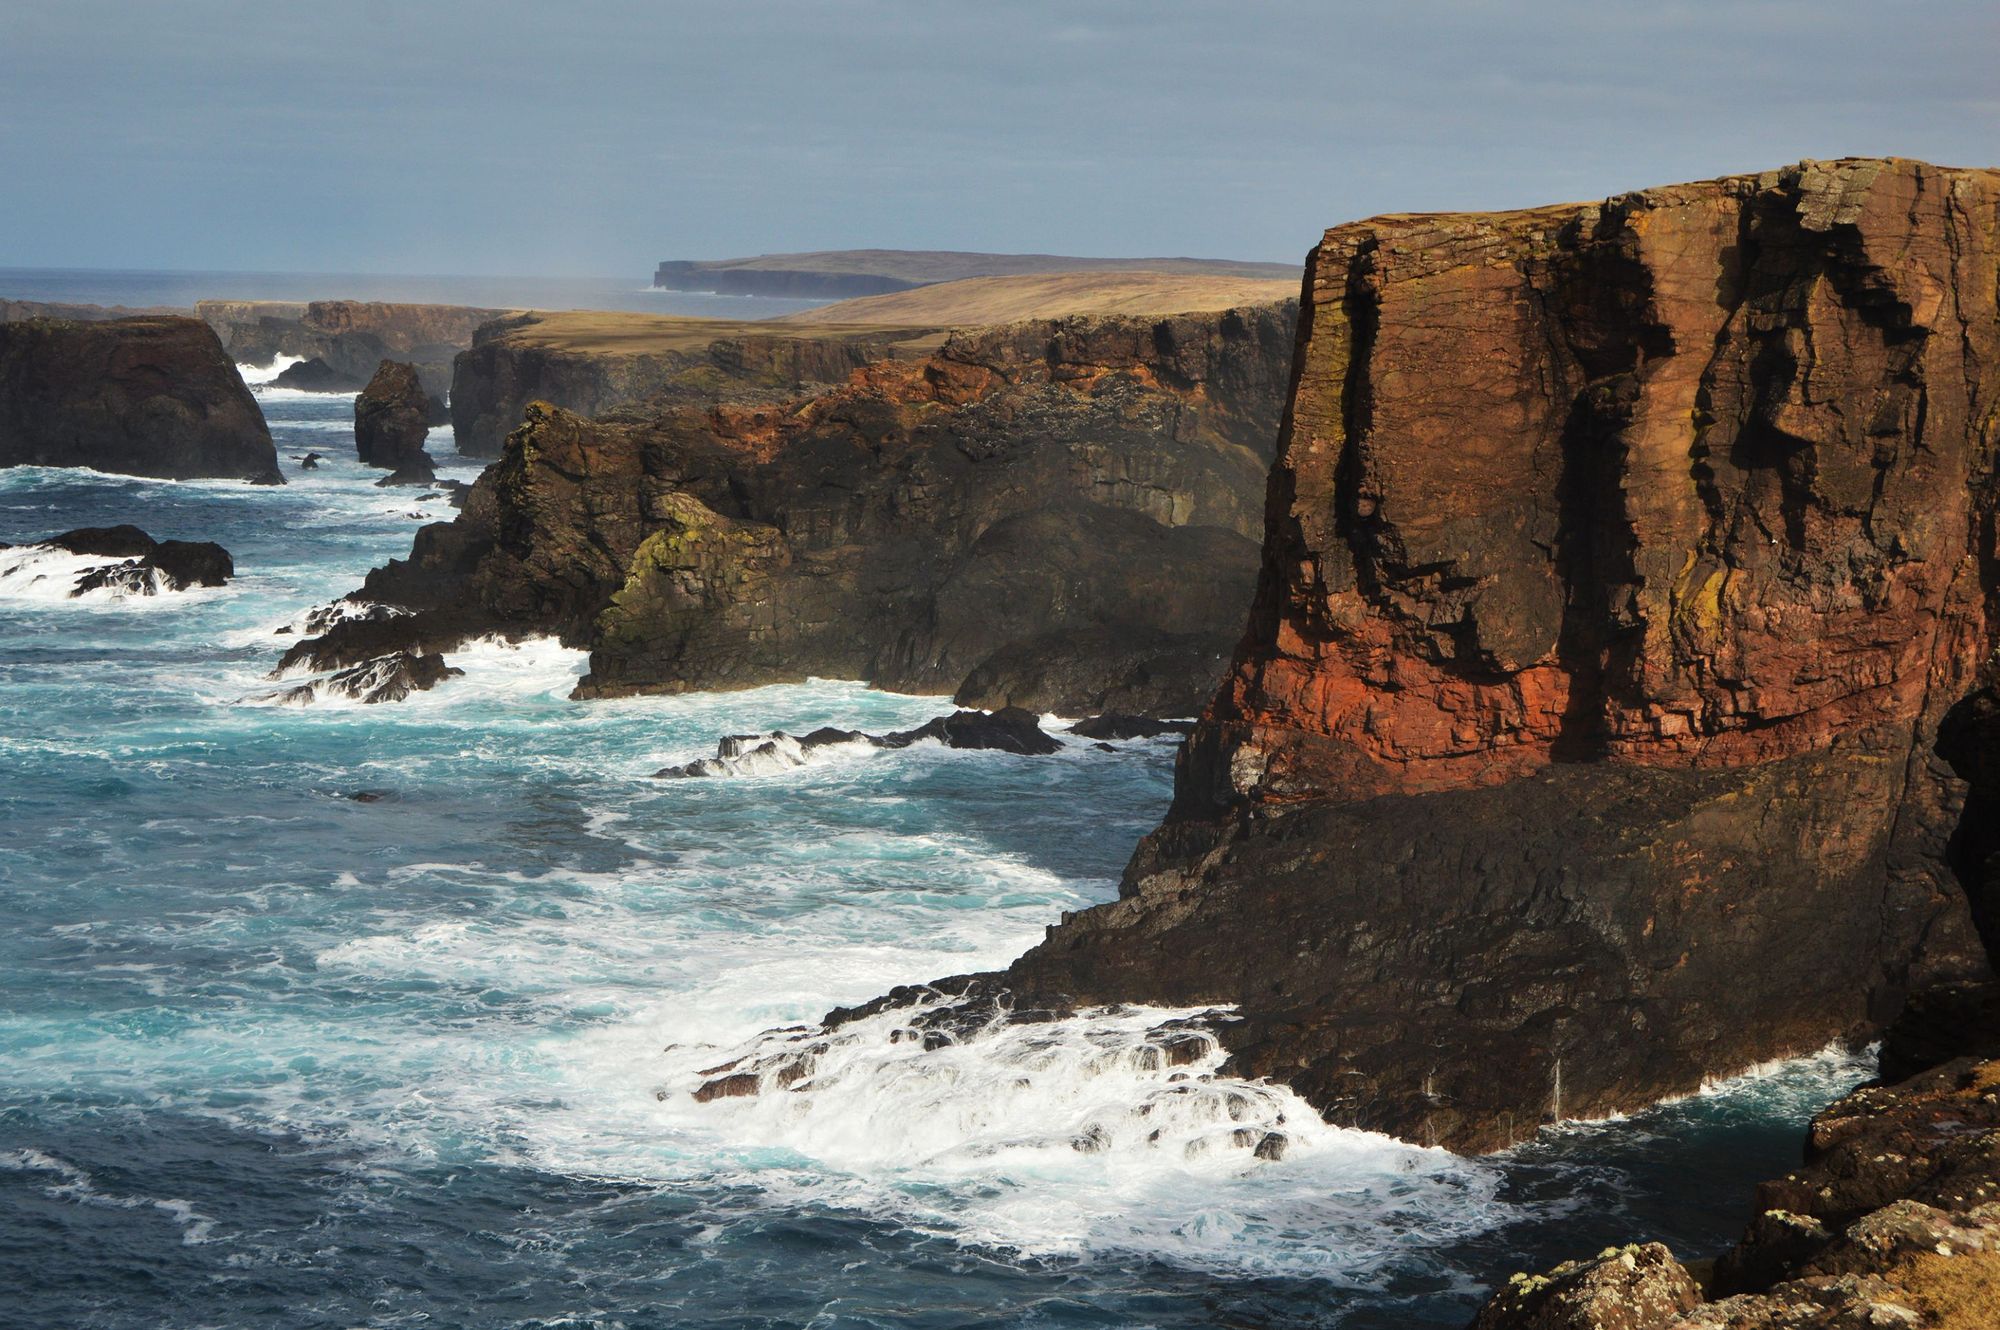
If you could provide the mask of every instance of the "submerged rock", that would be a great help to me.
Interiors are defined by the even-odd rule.
[[[1044,755],[1062,750],[1062,742],[1040,729],[1037,717],[1025,711],[1013,709],[990,715],[970,710],[938,718],[914,729],[878,736],[859,731],[825,726],[799,738],[782,731],[724,737],[718,742],[717,757],[655,771],[658,778],[683,778],[768,774],[805,765],[814,750],[830,746],[860,743],[883,749],[902,749],[930,739],[952,748],[998,750],[1024,755]]]
[[[41,319],[0,324],[0,466],[87,467],[109,472],[174,479],[233,478],[264,484],[283,483],[270,433],[255,400],[210,329],[199,320],[175,317],[147,317],[86,322]]]
[[[376,487],[429,486],[438,483],[430,457],[421,451],[414,456],[403,461],[391,474],[376,481]]]
[[[1125,740],[1157,737],[1168,734],[1186,734],[1194,728],[1193,722],[1185,720],[1161,720],[1150,717],[1113,714],[1104,714],[1082,720],[1070,726],[1070,733],[1086,738],[1110,740]]]

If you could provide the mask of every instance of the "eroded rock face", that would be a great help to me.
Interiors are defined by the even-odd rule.
[[[925,361],[877,361],[840,388],[777,406],[682,407],[594,422],[538,404],[470,494],[458,521],[421,530],[410,558],[373,573],[360,595],[419,611],[401,630],[431,640],[488,631],[554,631],[592,653],[581,696],[742,687],[814,677],[858,678],[905,691],[954,691],[972,677],[1006,677],[1007,686],[982,687],[978,703],[1082,714],[1112,710],[1191,714],[1212,690],[1253,584],[1266,447],[1276,430],[1293,313],[1274,307],[1169,319],[1076,319],[959,335]],[[306,649],[322,667],[378,654],[380,643],[348,643],[339,629]],[[1061,639],[1061,670],[1005,669]]]
[[[405,483],[430,483],[431,464],[424,447],[429,427],[429,402],[414,366],[403,362],[383,360],[355,401],[355,435],[358,458],[364,464],[386,468],[411,477]]]
[[[605,317],[616,327],[662,325],[666,334],[656,338],[593,337],[594,323],[574,336],[548,331],[555,324],[567,329],[576,322],[530,312],[482,326],[470,348],[455,358],[451,383],[450,412],[456,449],[466,457],[500,457],[508,435],[522,423],[531,402],[544,402],[584,416],[598,416],[618,408],[652,402],[667,404],[775,404],[843,384],[856,369],[891,356],[912,330],[883,328],[838,335],[729,324],[726,332],[674,337],[673,328],[713,321]]]
[[[400,701],[417,691],[428,691],[449,678],[463,676],[463,670],[448,665],[440,654],[397,650],[336,672],[327,678],[295,685],[268,695],[266,700],[289,705],[308,705],[327,698],[346,698],[367,704]]]
[[[0,324],[0,465],[70,466],[169,479],[236,478],[267,484],[283,484],[272,439],[257,404],[211,330],[198,319],[161,316],[97,321],[31,320]]]
[[[1262,572],[1247,637],[1182,757],[1170,819],[1134,856],[1118,902],[1068,919],[1003,977],[1027,1001],[1237,1003],[1230,1071],[1285,1080],[1332,1120],[1474,1151],[1508,1144],[1551,1118],[1625,1110],[1757,1061],[1879,1031],[1912,989],[1987,968],[1950,856],[1966,783],[1932,750],[1946,712],[1972,689],[1995,645],[1994,438],[2000,402],[2000,174],[1866,160],[1825,163],[1523,213],[1384,218],[1333,229],[1313,255],[1291,408],[1272,479]]]
[[[134,525],[122,524],[110,527],[75,529],[25,547],[110,560],[74,573],[70,597],[77,597],[105,589],[122,595],[152,595],[201,587],[223,586],[234,574],[233,559],[223,547],[213,542],[158,541]]]

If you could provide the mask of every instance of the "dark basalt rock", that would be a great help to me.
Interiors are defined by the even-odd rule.
[[[774,406],[646,406],[597,423],[532,403],[501,460],[480,477],[457,520],[419,531],[409,558],[372,573],[361,595],[418,611],[405,631],[439,643],[447,623],[468,632],[551,632],[592,652],[582,697],[754,686],[810,676],[856,678],[910,692],[957,691],[961,706],[1191,715],[1218,679],[1254,575],[1254,542],[1292,330],[1291,308],[1271,307],[1157,319],[1078,318],[959,333],[928,359],[878,359],[841,386]],[[348,663],[379,650],[338,630],[315,650]]]
[[[123,560],[87,570],[78,576],[71,594],[74,598],[99,589],[112,589],[128,594],[150,595],[163,591],[179,591],[198,586],[223,586],[234,574],[233,559],[223,547],[212,542],[157,541],[137,526],[123,524],[111,527],[74,529],[40,544],[74,554]]]
[[[363,703],[402,701],[412,692],[430,690],[448,678],[462,676],[463,670],[448,666],[441,655],[394,652],[339,671],[327,679],[296,685],[268,695],[268,700],[291,704],[309,704],[328,694],[350,697]]]
[[[336,369],[321,358],[312,357],[288,366],[271,380],[272,386],[296,391],[341,394],[359,391],[366,385],[357,375]]]
[[[375,482],[377,487],[429,486],[438,483],[431,459],[420,451],[416,456],[406,459],[389,475]]]
[[[1024,755],[1045,755],[1062,750],[1063,744],[1040,728],[1037,716],[1017,708],[991,714],[965,710],[935,719],[915,729],[877,736],[854,730],[823,726],[799,738],[778,730],[761,734],[724,736],[718,743],[716,758],[656,770],[657,778],[682,778],[761,774],[804,765],[813,749],[859,742],[886,749],[902,749],[930,739],[952,748],[998,750]]]
[[[1167,734],[1185,734],[1193,730],[1193,722],[1184,720],[1161,720],[1143,716],[1104,714],[1082,720],[1070,726],[1070,733],[1086,738],[1113,740],[1125,740],[1156,737]]]
[[[234,478],[269,484],[283,483],[271,438],[258,406],[212,332],[199,320],[171,316],[95,321],[33,320],[0,324],[0,466],[66,466],[172,479]]]
[[[80,528],[60,534],[43,543],[80,555],[114,558],[134,558],[149,555],[157,548],[158,542],[142,529],[130,524],[122,524],[104,528]]]
[[[950,748],[963,749],[997,750],[1023,755],[1046,755],[1060,751],[1063,744],[1040,728],[1039,719],[1035,714],[1019,707],[1009,707],[993,713],[963,710],[933,720],[915,729],[891,733],[878,741],[884,748],[904,748],[925,740],[935,740]]]
[[[302,470],[314,470],[323,456],[315,452],[310,452],[295,459],[299,464]]]
[[[364,464],[389,468],[400,476],[423,477],[419,479],[395,480],[391,483],[430,483],[434,479],[425,446],[428,431],[429,403],[414,366],[384,359],[355,401],[355,436],[358,457]]]

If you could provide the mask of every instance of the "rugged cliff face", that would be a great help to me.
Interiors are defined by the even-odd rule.
[[[453,357],[471,345],[476,328],[509,312],[497,309],[421,304],[331,300],[310,302],[201,301],[196,314],[215,328],[226,349],[239,364],[267,365],[280,354],[321,360],[328,369],[322,380],[327,390],[354,391],[363,387],[384,358],[415,364],[428,395],[442,399],[450,386]]]
[[[283,484],[272,439],[257,405],[212,331],[202,321],[178,316],[99,321],[35,320],[0,324],[0,465],[84,466],[110,472],[177,479],[220,477]]]
[[[429,483],[433,478],[432,463],[424,449],[429,427],[429,404],[415,367],[405,363],[383,360],[355,402],[355,434],[358,459],[365,464],[387,468],[393,473],[389,483]]]
[[[1332,1119],[1471,1150],[1505,1145],[1553,1116],[1603,1114],[1693,1087],[1705,1076],[1880,1028],[1914,985],[1984,968],[1951,856],[1965,785],[1932,750],[1941,721],[1995,650],[1994,447],[2000,396],[2000,173],[1854,160],[1638,193],[1600,203],[1505,214],[1389,217],[1332,229],[1313,254],[1291,406],[1270,488],[1260,586],[1243,649],[1183,755],[1170,819],[1134,857],[1119,902],[1069,919],[999,981],[1047,1002],[1237,1003],[1224,1035],[1238,1071],[1287,1080]]]
[[[593,651],[583,696],[744,686],[823,675],[921,691],[954,690],[984,706],[1023,704],[1080,713],[1103,710],[1192,711],[1219,678],[1255,577],[1258,509],[1292,346],[1293,310],[1288,305],[1160,320],[1076,319],[962,333],[923,361],[877,360],[836,390],[774,406],[680,407],[596,422],[538,403],[472,493],[458,521],[423,530],[410,559],[373,573],[358,596],[420,611],[406,618],[341,626],[296,650],[292,661],[331,665],[376,656],[397,633],[430,649],[475,630],[553,630]]]
[[[472,457],[498,457],[508,434],[522,422],[528,403],[539,401],[588,417],[636,404],[778,403],[843,384],[854,370],[902,351],[920,359],[940,338],[921,329],[839,326],[806,330],[763,324],[592,312],[523,314],[481,329],[472,348],[456,358],[451,388],[451,415],[457,451]]]

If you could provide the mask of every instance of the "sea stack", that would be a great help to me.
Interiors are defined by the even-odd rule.
[[[1270,489],[1262,569],[1247,635],[1180,761],[1173,809],[1128,866],[1119,901],[1071,917],[1001,977],[1020,1004],[1234,1004],[1220,1028],[1235,1074],[1286,1081],[1332,1121],[1476,1152],[1517,1142],[1545,1121],[1625,1111],[1765,1060],[1877,1034],[1915,988],[1988,969],[1953,862],[1967,784],[1935,750],[1946,713],[1975,690],[1996,645],[1995,424],[2000,407],[2000,172],[1942,169],[1907,160],[1840,160],[1517,213],[1385,217],[1331,229],[1312,255],[1290,406]]]
[[[355,403],[355,431],[357,454],[364,464],[387,468],[393,473],[384,483],[428,484],[434,479],[431,460],[424,450],[430,415],[429,403],[415,365],[383,359]]]
[[[0,466],[27,465],[92,468],[101,471],[171,479],[232,478],[263,484],[283,484],[271,436],[256,402],[208,325],[196,319],[169,315],[95,321],[36,319],[0,325]]]

